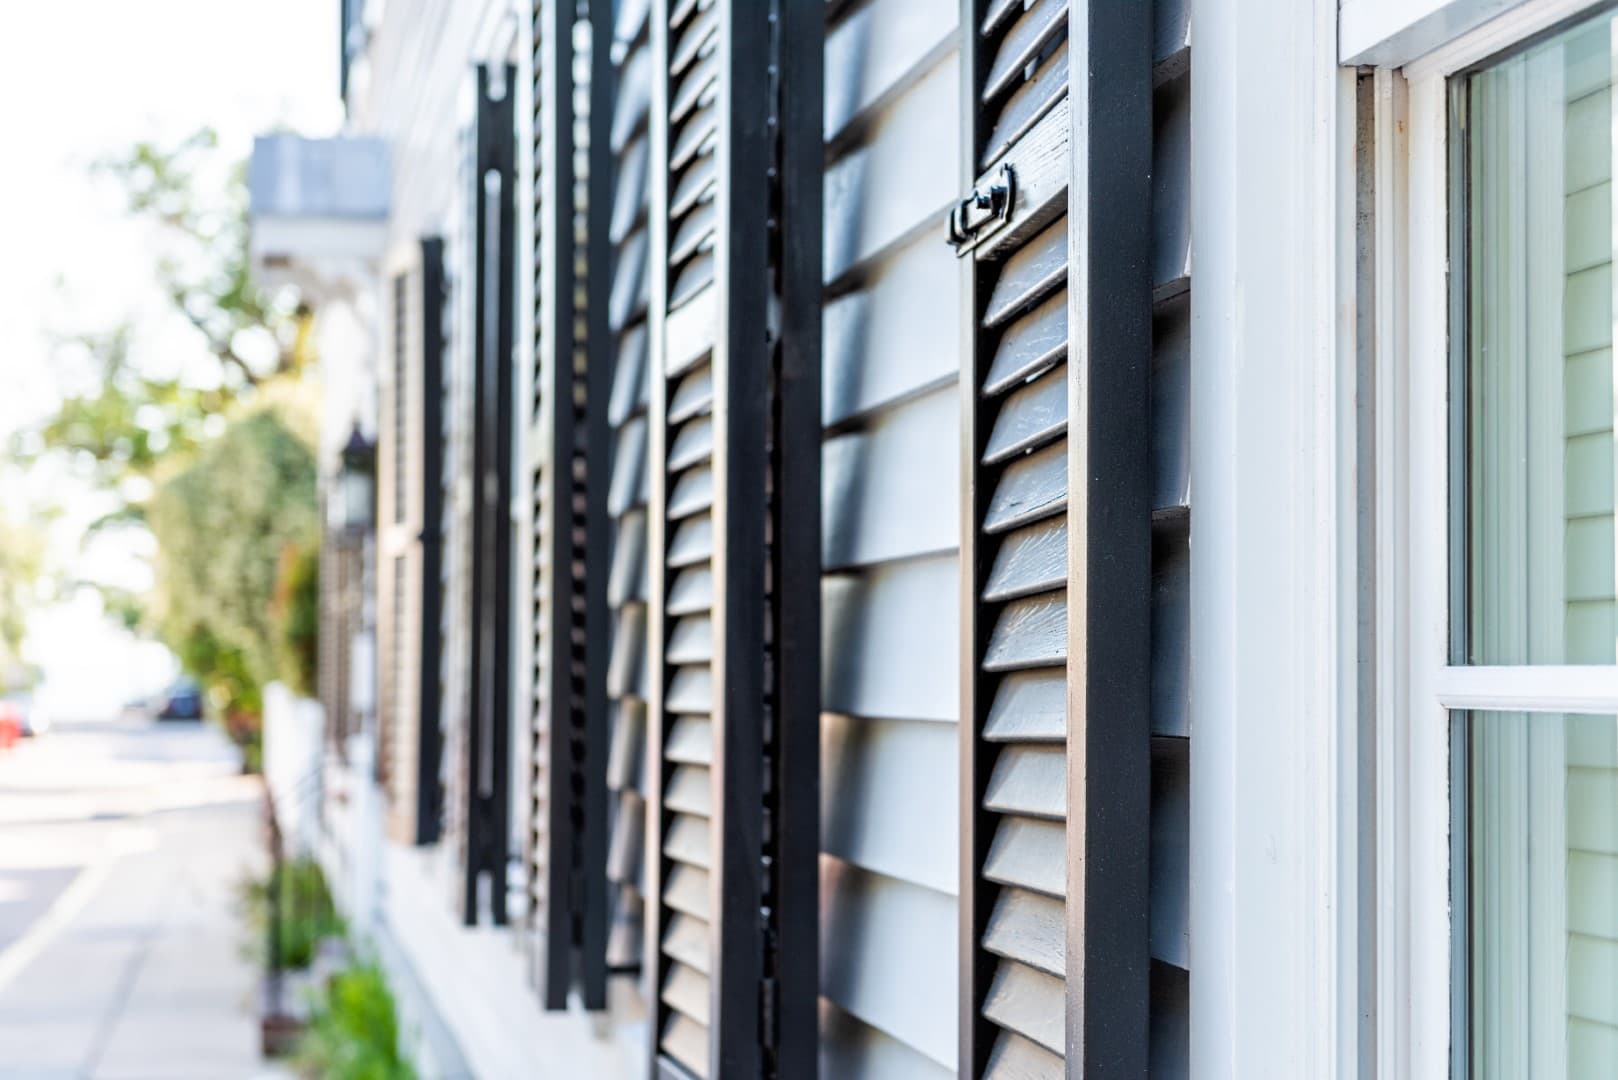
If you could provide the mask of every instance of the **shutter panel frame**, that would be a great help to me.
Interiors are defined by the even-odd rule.
[[[648,784],[646,963],[653,1013],[650,1034],[651,1075],[812,1076],[817,1058],[816,984],[802,973],[818,970],[819,536],[821,57],[824,11],[815,5],[654,1],[651,5],[651,361]],[[670,608],[679,574],[706,561],[710,570],[703,597],[711,630],[705,644]],[[707,820],[688,787],[702,765],[708,770]],[[693,967],[696,919],[706,923],[706,962]],[[701,874],[707,900],[699,912],[689,889]],[[705,1009],[692,1006],[697,985],[706,989]],[[701,830],[706,847],[685,846]]]
[[[951,223],[963,261],[963,398],[962,643],[961,1074],[975,1077],[1059,1067],[1067,1075],[1147,1076],[1150,1041],[1149,879],[1152,493],[1150,444],[1152,347],[1152,4],[1042,0],[1026,5],[964,0],[962,7],[964,190],[970,193]],[[1054,677],[1062,679],[1061,717],[1054,716]],[[1060,843],[1066,870],[1049,866]]]

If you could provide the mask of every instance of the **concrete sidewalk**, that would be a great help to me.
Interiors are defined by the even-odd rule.
[[[103,1078],[107,1080],[228,1080],[279,1075],[260,1061],[255,1010],[257,980],[237,902],[241,883],[262,868],[258,784],[235,776],[214,731],[194,728],[182,733],[154,728],[148,733],[58,731],[28,750],[34,761],[0,761],[0,787],[8,798],[0,850],[0,875],[9,861],[48,862],[54,853],[77,868],[75,877],[0,956],[0,1079]],[[126,756],[139,784],[81,787],[97,760]],[[25,799],[9,781],[26,768],[27,791],[37,792],[40,816],[29,822]],[[69,791],[82,800],[82,816],[60,814]],[[113,751],[93,739],[113,739]],[[198,768],[200,759],[219,766]]]

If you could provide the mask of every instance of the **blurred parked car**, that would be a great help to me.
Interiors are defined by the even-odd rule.
[[[8,713],[19,737],[30,737],[44,734],[50,729],[51,723],[47,711],[35,702],[31,692],[15,692],[5,696],[0,708]]]
[[[201,689],[193,680],[183,679],[176,682],[161,698],[161,704],[156,713],[158,720],[200,720],[203,716]]]
[[[22,723],[20,710],[12,703],[8,701],[0,700],[0,750],[6,749],[14,745],[21,736]]]

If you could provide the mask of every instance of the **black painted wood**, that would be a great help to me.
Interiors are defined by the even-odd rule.
[[[418,699],[415,844],[434,844],[440,837],[443,817],[441,683],[442,665],[442,590],[444,515],[444,327],[443,322],[445,298],[444,249],[442,238],[430,237],[420,241],[421,334],[420,387],[422,396],[421,455],[422,510],[420,598],[420,631]]]
[[[961,1072],[973,1076],[1146,1076],[1148,1051],[1148,893],[1153,505],[1152,434],[1152,10],[1123,0],[1076,5],[1060,0],[1020,4],[985,0],[963,4],[968,155],[962,195],[1013,178],[1008,220],[963,261],[963,337],[972,358],[964,395],[963,613]]]
[[[793,5],[655,0],[651,3],[650,426],[649,838],[659,852],[650,862],[646,957],[656,998],[650,1030],[652,1075],[795,1076],[814,1072],[817,987],[800,975],[817,967],[819,582],[821,34],[820,11]]]
[[[512,485],[513,380],[515,189],[514,67],[507,65],[498,82],[484,65],[476,70],[475,165],[470,181],[473,310],[473,456],[471,680],[466,739],[466,849],[461,906],[462,920],[473,925],[479,920],[480,880],[486,880],[489,916],[496,925],[507,918],[506,876],[509,836],[510,660],[512,640],[512,531],[508,525]]]

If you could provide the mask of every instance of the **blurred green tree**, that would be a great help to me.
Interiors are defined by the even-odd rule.
[[[318,532],[315,495],[316,469],[313,452],[274,407],[264,407],[234,418],[221,436],[206,443],[188,465],[162,481],[147,508],[147,521],[157,541],[155,623],[160,637],[175,649],[185,667],[202,680],[212,699],[223,709],[228,727],[250,745],[262,703],[262,686],[285,673],[283,632],[275,617],[287,553],[306,549]],[[302,679],[302,670],[292,670],[293,679]]]
[[[66,335],[59,347],[86,369],[52,415],[13,445],[13,458],[24,463],[52,454],[67,459],[115,505],[94,528],[146,527],[156,539],[154,595],[144,598],[102,587],[109,612],[154,634],[177,653],[183,667],[202,683],[233,733],[251,752],[256,741],[263,683],[281,677],[303,686],[306,672],[292,663],[314,653],[311,626],[298,630],[307,640],[290,650],[275,617],[309,620],[305,605],[276,604],[279,575],[293,553],[318,545],[313,444],[312,313],[291,290],[263,289],[251,275],[246,167],[223,156],[214,132],[204,129],[172,145],[140,141],[125,155],[94,167],[121,187],[131,216],[154,226],[155,278],[171,307],[193,331],[200,346],[183,359],[152,356],[138,325]]]

